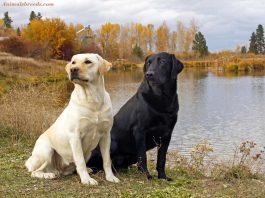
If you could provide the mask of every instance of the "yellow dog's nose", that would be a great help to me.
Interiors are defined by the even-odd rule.
[[[71,73],[78,72],[79,70],[79,68],[78,67],[74,67],[70,69]]]

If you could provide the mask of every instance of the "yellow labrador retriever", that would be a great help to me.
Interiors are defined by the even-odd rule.
[[[111,167],[111,162],[109,150],[110,148],[110,132],[113,122],[112,106],[109,94],[105,91],[103,73],[107,72],[112,65],[97,54],[79,54],[73,56],[71,62],[67,64],[66,69],[70,80],[74,83],[75,87],[71,95],[70,102],[52,126],[39,137],[34,147],[31,157],[26,161],[25,165],[33,177],[50,179],[55,178],[61,175],[67,175],[72,173],[76,170],[80,177],[82,184],[97,185],[97,181],[90,177],[87,171],[86,164],[90,157],[92,150],[99,144],[103,159],[103,164],[107,181],[119,183],[119,179],[114,176]]]

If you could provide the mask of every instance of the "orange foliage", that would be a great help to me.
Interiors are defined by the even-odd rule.
[[[73,25],[67,26],[64,21],[58,18],[52,18],[54,19],[36,20],[32,20],[29,25],[22,30],[22,36],[29,39],[30,40],[40,44],[47,50],[51,50],[51,56],[54,58],[61,58],[66,59],[65,55],[66,55],[62,49],[65,49],[64,45],[71,46],[72,52],[69,53],[72,54],[76,45],[75,36],[75,29]]]
[[[15,37],[11,37],[11,38],[0,41],[0,50],[6,52],[11,53],[18,56],[24,56],[28,55],[28,49],[25,41],[19,38]]]

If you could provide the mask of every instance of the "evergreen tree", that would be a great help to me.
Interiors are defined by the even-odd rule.
[[[8,12],[5,12],[4,15],[4,19],[3,17],[4,24],[6,28],[12,28],[11,23],[13,22],[11,18],[11,17],[8,16]]]
[[[257,48],[256,38],[256,34],[253,32],[249,41],[250,41],[249,50],[248,52],[250,53],[254,53],[257,54],[258,53]]]
[[[38,20],[41,20],[42,16],[40,12],[38,12],[37,17]]]
[[[199,32],[195,34],[195,40],[194,38],[193,43],[192,50],[193,50],[201,56],[204,56],[208,54],[208,47],[206,43],[206,39],[205,39],[203,34],[200,32]]]
[[[260,24],[259,24],[257,29],[256,30],[256,39],[257,53],[260,54],[264,54],[265,52],[265,47],[264,34],[264,30],[262,25]]]
[[[143,58],[143,51],[140,46],[139,46],[136,44],[133,49],[132,54],[141,59]]]
[[[241,49],[241,53],[243,54],[247,53],[247,49],[246,46],[242,46]]]
[[[21,36],[21,32],[19,26],[16,31],[17,36]]]
[[[37,17],[37,16],[34,11],[31,11],[29,21],[31,21],[38,18]]]

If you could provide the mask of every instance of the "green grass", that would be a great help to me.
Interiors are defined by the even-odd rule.
[[[100,182],[98,186],[86,186],[81,184],[77,174],[66,176],[53,180],[46,180],[31,178],[29,173],[25,170],[24,163],[29,156],[34,142],[25,139],[23,140],[13,141],[8,138],[1,138],[0,156],[1,159],[0,164],[1,169],[0,180],[1,185],[0,192],[1,196],[6,197],[21,197],[25,196],[30,197],[44,197],[48,196],[53,197],[63,197],[67,196],[80,197],[89,195],[91,197],[129,197],[138,196],[146,194],[150,194],[157,195],[166,193],[180,195],[186,197],[192,193],[189,190],[182,186],[182,182],[184,184],[188,183],[186,178],[182,178],[173,182],[170,182],[158,180],[149,181],[134,168],[126,172],[119,172],[118,177],[123,181],[119,184],[113,184],[105,180],[103,172],[91,176]]]
[[[167,169],[168,176],[173,178],[173,181],[167,181],[155,179],[149,181],[134,167],[127,171],[121,171],[116,174],[122,182],[118,184],[114,184],[106,181],[102,172],[91,176],[99,182],[99,186],[90,186],[82,185],[78,175],[74,174],[69,176],[65,176],[52,180],[48,180],[31,178],[24,165],[25,160],[29,157],[35,141],[34,139],[20,138],[9,136],[9,129],[0,130],[0,168],[1,172],[0,177],[0,197],[88,197],[153,197],[169,197],[167,198],[175,197],[179,198],[198,197],[260,197],[265,197],[265,187],[264,180],[257,180],[248,178],[242,179],[225,180],[202,176],[196,177],[180,170],[179,168]],[[154,164],[149,162],[151,174],[155,175],[156,173]]]

